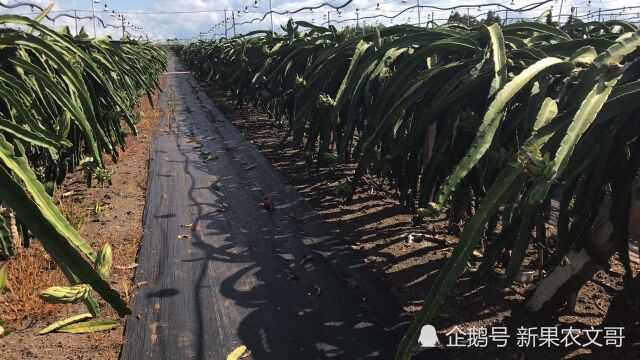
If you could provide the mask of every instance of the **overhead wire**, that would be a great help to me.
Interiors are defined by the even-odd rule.
[[[100,25],[105,29],[110,28],[114,28],[119,29],[123,27],[122,25],[116,25],[105,23],[101,17],[92,15],[88,16],[78,16],[75,14],[79,11],[86,11],[84,10],[77,10],[68,10],[48,11],[44,18],[45,18],[55,24],[55,21],[61,18],[68,18],[78,20],[92,20],[95,18]],[[12,4],[0,2],[0,6],[9,9],[14,9],[27,6],[32,9],[38,9],[41,13],[45,12],[46,8],[36,3],[24,2],[19,2],[17,1]],[[140,29],[144,29],[142,27],[134,26],[129,26],[137,31],[140,31],[145,34],[148,39],[148,34]],[[15,15],[27,16],[32,14],[17,14]],[[51,16],[52,13],[58,14],[54,16]],[[74,12],[74,14],[70,14],[69,12]],[[126,30],[125,28],[125,33],[129,33]],[[89,11],[93,12],[93,10],[85,10]],[[119,11],[118,14],[122,14]]]

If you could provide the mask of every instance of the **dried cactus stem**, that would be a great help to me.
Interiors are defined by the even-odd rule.
[[[17,220],[14,212],[13,211],[9,211],[9,220],[8,222],[9,226],[10,234],[13,244],[15,250],[17,250],[22,247],[22,240],[19,233]]]

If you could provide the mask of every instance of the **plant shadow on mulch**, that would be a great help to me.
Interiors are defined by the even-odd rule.
[[[398,204],[391,189],[372,186],[360,188],[348,206],[335,192],[335,186],[350,180],[355,170],[355,163],[336,165],[316,171],[315,166],[305,161],[302,152],[290,142],[282,142],[286,131],[259,109],[251,105],[239,108],[229,93],[200,84],[217,106],[268,159],[326,220],[346,243],[359,251],[374,272],[382,279],[410,313],[417,313],[427,291],[450,255],[458,237],[447,234],[447,221],[443,218],[432,220],[418,226],[412,225],[411,210]],[[522,324],[521,309],[526,286],[517,284],[504,289],[497,287],[500,279],[498,273],[491,273],[477,286],[469,278],[472,274],[466,273],[446,298],[434,321],[441,343],[447,343],[446,333],[456,326],[462,329],[499,327],[507,326],[511,336],[507,347],[462,347],[431,350],[417,354],[414,358],[445,359],[550,359],[573,358],[606,359],[615,358],[640,358],[640,319],[636,316],[610,315],[606,323],[625,327],[623,348],[607,346],[601,348],[559,347],[520,348],[516,344],[517,327],[534,325]],[[597,275],[598,284],[590,281],[581,291],[575,313],[562,315],[558,319],[545,321],[544,326],[572,327],[583,329],[604,327],[602,321],[612,298],[621,293],[623,269],[618,261],[612,260],[610,270]],[[426,233],[440,239],[408,244],[406,235],[412,232]],[[535,252],[531,250],[524,264],[533,261]]]

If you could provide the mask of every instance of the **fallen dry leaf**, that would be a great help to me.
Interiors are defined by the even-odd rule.
[[[302,224],[304,221],[303,219],[299,217],[292,214],[289,214],[288,216],[290,220],[298,224]]]
[[[225,203],[223,203],[219,206],[221,207],[215,210],[218,212],[225,212],[229,209],[229,205]]]
[[[238,148],[237,146],[229,145],[225,145],[223,148],[224,151],[229,152],[234,152],[238,150]]]
[[[220,190],[219,181],[219,177],[215,176],[214,175],[211,185],[214,190],[218,191]]]
[[[159,324],[158,322],[154,322],[149,326],[151,331],[151,334],[150,339],[153,345],[154,344],[157,342],[158,335],[157,337],[157,328]]]
[[[249,355],[244,355],[248,350],[246,346],[245,345],[241,345],[227,355],[227,360],[237,360],[245,357]]]
[[[139,265],[136,263],[132,263],[132,264],[121,266],[114,266],[115,269],[132,269],[137,267]]]
[[[299,280],[299,277],[295,271],[291,269],[287,269],[287,277],[292,280]]]
[[[300,262],[300,265],[305,265],[305,264],[314,260],[314,257],[311,255],[305,255]]]
[[[349,288],[356,288],[358,286],[358,282],[356,281],[357,275],[351,278],[352,279],[347,279],[347,284]]]

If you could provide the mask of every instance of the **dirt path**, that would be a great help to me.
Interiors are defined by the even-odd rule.
[[[175,359],[223,359],[240,345],[246,345],[251,352],[247,359],[310,359],[331,357],[355,359],[367,357],[391,359],[402,330],[397,326],[403,319],[400,306],[368,269],[354,251],[335,238],[317,214],[262,155],[214,106],[190,74],[183,72],[175,57],[171,57],[161,107],[169,116],[161,120],[161,132],[152,148],[145,219],[145,234],[140,251],[136,282],[145,282],[136,298],[133,315],[127,325],[122,359],[160,358]],[[261,203],[265,195],[273,200],[275,210],[271,214]]]

